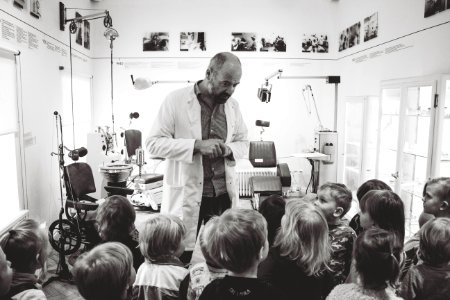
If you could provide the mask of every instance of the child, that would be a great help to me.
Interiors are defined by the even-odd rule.
[[[450,177],[441,177],[439,178],[431,179],[425,184],[424,191],[423,204],[424,208],[424,212],[434,215],[436,217],[445,217],[450,218]]]
[[[43,268],[47,257],[49,248],[48,239],[43,239],[41,234],[38,231],[39,225],[35,220],[27,219],[22,221],[1,238],[0,243],[8,260],[11,262],[11,266],[13,270],[13,276],[10,290],[5,297],[8,299],[47,299],[38,283],[38,279],[35,273],[37,269]]]
[[[11,264],[8,260],[7,262],[6,256],[3,251],[1,247],[0,248],[0,298],[8,292],[10,288],[12,280],[13,274],[13,272],[11,268]]]
[[[259,208],[259,212],[263,215],[267,222],[268,226],[268,238],[269,246],[272,246],[277,232],[281,225],[281,220],[285,212],[285,206],[286,202],[282,196],[276,195],[271,195],[262,202]]]
[[[317,199],[314,204],[322,211],[327,221],[329,231],[329,235],[332,251],[329,266],[331,270],[330,273],[334,281],[333,286],[343,283],[346,279],[349,273],[352,259],[353,244],[356,237],[354,230],[345,223],[341,218],[349,211],[352,200],[352,196],[351,192],[345,185],[337,183],[325,183],[318,189]]]
[[[355,267],[359,278],[358,283],[352,283],[337,285],[331,292],[326,300],[336,300],[340,299],[353,300],[365,299],[370,300],[384,299],[388,300],[401,299],[396,297],[393,289],[398,277],[400,268],[399,264],[400,256],[400,252],[396,250],[396,244],[398,244],[396,233],[378,228],[370,228],[358,236],[355,243],[354,251]]]
[[[420,237],[420,253],[423,263],[412,267],[407,274],[400,288],[400,295],[406,299],[450,299],[450,219],[441,217],[432,220],[426,223],[421,230]]]
[[[369,191],[360,201],[361,211],[361,225],[365,230],[373,226],[394,232],[397,236],[400,248],[403,248],[405,232],[405,219],[403,202],[398,195],[391,191],[385,190],[377,190],[373,191]]]
[[[286,204],[286,212],[281,222],[281,227],[279,232],[275,239],[274,245],[270,250],[267,259],[259,264],[258,277],[272,285],[283,294],[278,298],[285,299],[306,299],[311,300],[318,299],[322,299],[327,293],[330,282],[326,272],[328,262],[330,258],[331,248],[328,235],[328,226],[325,217],[319,208],[308,202],[300,200],[289,200]]]
[[[126,197],[116,195],[109,197],[101,204],[97,210],[96,222],[97,222],[99,236],[103,242],[114,241],[120,242],[128,247],[133,255],[133,267],[137,270],[144,260],[144,258],[139,250],[139,242],[132,238],[132,233],[135,229],[134,223],[136,218],[136,214],[133,207]]]
[[[144,225],[144,228],[140,234],[139,239],[140,249],[146,261],[139,267],[133,289],[133,299],[143,299],[147,300],[154,299],[178,299],[180,284],[188,273],[179,259],[184,250],[184,244],[183,240],[186,232],[185,226],[179,218],[171,215],[151,215]]]
[[[136,275],[133,266],[133,257],[131,252],[128,247],[118,242],[107,242],[97,246],[88,252],[80,256],[77,260],[72,271],[78,290],[83,297],[88,300],[123,300],[130,299],[131,295],[130,291]]]
[[[365,182],[358,188],[357,192],[357,196],[358,202],[360,202],[364,195],[368,192],[372,190],[387,190],[392,191],[392,189],[387,184],[380,180],[376,179],[372,179]],[[358,214],[354,215],[349,224],[349,225],[355,232],[358,236],[363,230],[363,229],[360,224],[360,213],[356,213]]]
[[[266,258],[268,250],[267,231],[267,226],[266,221],[260,213],[254,210],[233,208],[227,210],[218,218],[215,230],[211,232],[208,242],[206,246],[207,250],[218,262],[222,266],[229,271],[230,274],[221,279],[217,279],[211,282],[204,290],[199,299],[201,300],[232,299],[242,299],[255,300],[276,299],[277,296],[271,287],[257,278],[257,271],[259,263]]]
[[[227,271],[220,266],[209,251],[208,245],[211,234],[216,230],[216,226],[218,221],[218,217],[213,217],[200,230],[199,239],[200,251],[205,261],[206,262],[199,262],[190,267],[189,273],[182,282],[180,286],[180,292],[179,299],[197,300],[200,296],[203,290],[207,284],[215,279],[225,277]]]

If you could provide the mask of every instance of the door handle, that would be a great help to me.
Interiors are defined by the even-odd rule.
[[[395,178],[396,179],[398,179],[399,175],[399,173],[397,170],[396,172],[391,174],[391,176]]]

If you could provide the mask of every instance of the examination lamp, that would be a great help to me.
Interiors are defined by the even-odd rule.
[[[149,88],[154,85],[160,83],[194,83],[194,81],[190,80],[165,80],[153,81],[147,78],[139,77],[135,79],[133,75],[129,75],[131,76],[132,83],[135,89],[137,90],[141,90]]]

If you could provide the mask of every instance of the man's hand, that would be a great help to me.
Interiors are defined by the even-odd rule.
[[[199,153],[204,156],[208,156],[211,158],[215,158],[223,156],[225,148],[226,147],[222,140],[218,139],[211,139],[207,140],[195,140],[194,149],[194,153]]]

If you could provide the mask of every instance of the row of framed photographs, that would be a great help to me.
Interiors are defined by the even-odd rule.
[[[14,7],[15,7],[22,10],[28,10],[29,7],[29,9],[30,15],[34,17],[39,19],[41,16],[41,5],[39,0],[14,0],[13,3]]]
[[[260,34],[253,32],[232,32],[230,39],[230,51],[271,52],[286,52],[287,44],[284,35],[278,34]],[[207,44],[205,32],[181,32],[179,38],[179,51],[207,51]],[[143,39],[143,51],[169,51],[170,37],[169,32],[149,32],[144,34]],[[304,34],[301,47],[302,52],[307,52],[328,53],[329,44],[328,43],[328,38],[326,34]]]
[[[347,28],[342,31],[339,36],[339,52],[352,47],[359,44],[360,42],[361,22],[358,22]],[[377,37],[378,35],[378,13],[375,13],[370,16],[364,19],[364,42],[366,42]]]
[[[450,9],[450,0],[424,0],[425,2],[424,13],[424,17],[426,18],[434,15],[438,13],[442,12],[447,9]]]

